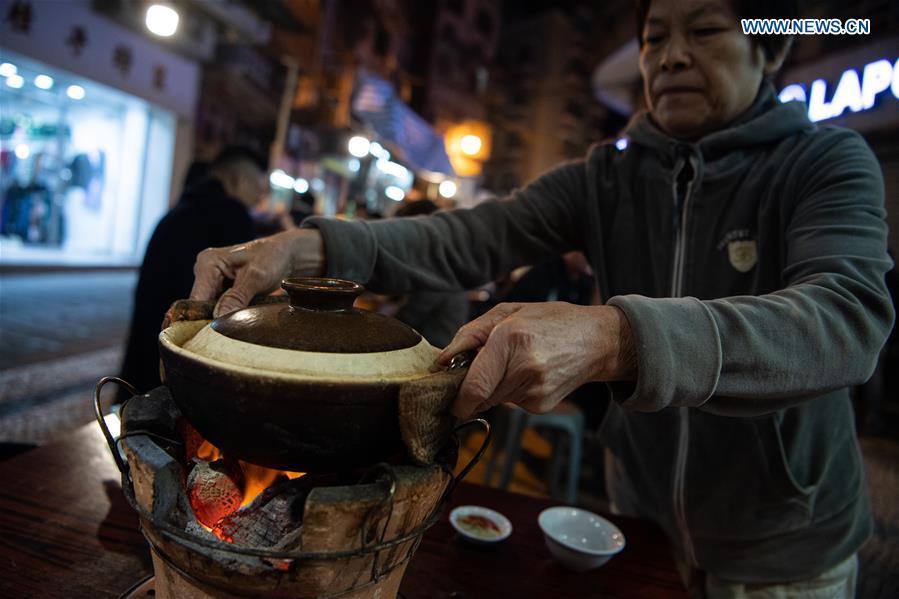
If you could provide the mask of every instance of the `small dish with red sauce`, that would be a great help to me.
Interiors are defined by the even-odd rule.
[[[480,506],[466,505],[457,507],[451,511],[449,518],[451,526],[466,540],[480,544],[493,544],[503,541],[512,534],[512,526],[509,520],[499,512]]]

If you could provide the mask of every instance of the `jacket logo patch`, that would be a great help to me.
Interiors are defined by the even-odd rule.
[[[758,259],[757,250],[757,244],[755,240],[748,239],[730,241],[727,246],[729,262],[738,272],[745,273],[751,270],[756,264]]]

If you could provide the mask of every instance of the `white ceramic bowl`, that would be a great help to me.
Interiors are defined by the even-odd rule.
[[[484,507],[472,505],[458,506],[451,511],[449,519],[453,528],[465,539],[478,544],[493,544],[503,541],[512,534],[512,526],[509,520],[500,513]],[[491,534],[480,534],[477,529],[465,524],[464,518],[474,516],[485,518],[494,524],[499,530]]]
[[[560,506],[546,509],[539,514],[538,523],[544,534],[545,541],[550,553],[564,565],[570,569],[581,572],[601,566],[625,547],[625,537],[616,526],[604,518],[588,511],[573,507]]]

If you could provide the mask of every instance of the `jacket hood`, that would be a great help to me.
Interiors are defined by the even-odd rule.
[[[659,153],[665,161],[675,162],[679,149],[685,146],[695,148],[707,162],[734,150],[753,145],[771,143],[805,130],[813,129],[814,125],[807,117],[805,106],[800,102],[781,103],[778,99],[772,84],[766,79],[762,84],[754,102],[745,112],[726,128],[713,132],[694,142],[686,142],[673,138],[661,131],[653,121],[648,111],[639,112],[631,121],[626,130],[626,134],[633,143],[651,148]]]

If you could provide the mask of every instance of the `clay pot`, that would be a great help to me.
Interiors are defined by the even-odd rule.
[[[247,307],[213,320],[183,320],[171,323],[159,336],[164,379],[182,413],[204,437],[228,455],[271,468],[309,472],[325,472],[360,467],[386,459],[402,450],[398,398],[402,388],[435,374],[435,360],[439,352],[415,331],[395,319],[352,307],[354,301],[365,289],[355,282],[328,278],[286,279],[282,285],[290,300]],[[455,393],[457,385],[443,386],[447,393]],[[458,370],[458,381],[464,376],[464,368]],[[448,407],[448,400],[433,404]]]

